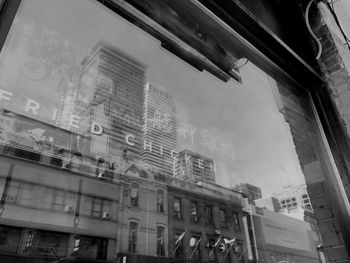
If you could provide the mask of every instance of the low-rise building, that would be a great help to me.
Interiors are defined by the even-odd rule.
[[[169,234],[169,256],[186,261],[197,262],[236,262],[247,257],[243,252],[243,247],[245,243],[242,221],[242,207],[240,195],[232,190],[212,184],[202,183],[188,183],[175,179],[168,185],[168,200],[169,218],[168,222]]]
[[[253,219],[255,235],[255,240],[253,240],[252,245],[255,246],[258,253],[259,262],[289,262],[312,263],[320,262],[319,253],[317,247],[319,244],[314,238],[312,230],[309,223],[304,221],[280,214],[266,209],[256,208],[253,205],[251,213]]]

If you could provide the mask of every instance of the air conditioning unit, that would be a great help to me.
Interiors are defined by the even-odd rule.
[[[74,210],[73,206],[67,206],[69,205],[65,206],[65,212],[68,213],[73,213],[74,211]]]
[[[63,160],[62,164],[62,168],[66,169],[70,169],[71,168],[71,164],[70,161],[64,160]]]
[[[105,174],[102,172],[98,173],[98,174],[97,178],[100,179],[101,179],[105,178]]]
[[[107,220],[108,218],[108,220],[111,219],[111,216],[109,212],[103,212],[102,217],[102,218]]]

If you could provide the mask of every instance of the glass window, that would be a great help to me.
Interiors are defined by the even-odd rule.
[[[15,181],[11,181],[8,190],[6,200],[6,202],[11,203],[16,203],[19,196],[20,190],[20,182]]]
[[[183,258],[184,256],[184,252],[183,243],[184,233],[186,232],[175,232],[174,235],[174,250],[173,254],[175,258]]]
[[[160,212],[164,212],[164,191],[162,190],[157,190],[157,211]]]
[[[154,233],[155,223],[164,221],[166,210],[170,213],[169,228],[182,227],[176,220],[191,218],[192,227],[214,221],[219,228],[227,228],[226,210],[215,209],[215,218],[210,207],[205,208],[206,220],[199,220],[200,214],[197,206],[203,202],[192,194],[198,192],[208,199],[211,206],[227,208],[237,198],[225,198],[231,188],[241,191],[252,202],[274,196],[281,202],[282,209],[296,207],[298,198],[294,191],[300,186],[305,186],[302,195],[313,186],[331,181],[333,175],[308,92],[293,81],[282,81],[286,76],[271,76],[245,57],[247,53],[236,43],[230,45],[232,38],[213,37],[212,32],[226,36],[223,28],[217,28],[209,22],[203,26],[206,15],[200,11],[192,12],[186,7],[208,1],[148,1],[26,0],[21,2],[0,53],[0,161],[14,164],[13,176],[6,192],[5,214],[7,222],[14,222],[23,214],[23,224],[38,229],[37,253],[46,253],[45,242],[51,246],[61,248],[65,237],[57,234],[48,235],[38,230],[49,227],[66,229],[70,234],[82,228],[100,236],[83,240],[86,258],[106,258],[106,248],[112,222],[95,222],[106,213],[116,215],[111,200],[118,197],[118,205],[123,214],[117,224],[129,227],[128,251],[146,254],[142,233]],[[73,229],[72,221],[51,220],[67,206],[75,206],[81,193],[78,227]],[[302,244],[311,239],[305,226],[289,243]],[[144,12],[121,16],[123,7],[134,4],[139,8],[144,7]],[[39,198],[34,190],[16,180],[46,185]],[[136,20],[155,11],[146,32],[140,28],[145,23]],[[129,217],[140,223],[139,247],[137,247],[137,223],[129,223]],[[165,187],[158,182],[178,190],[170,197]],[[111,1],[118,11],[114,12],[103,4]],[[159,19],[163,26],[152,29],[153,20]],[[157,242],[150,242],[148,251],[156,251]],[[188,259],[188,245],[183,245],[183,257]],[[325,185],[317,190],[330,189],[339,196],[340,192]],[[231,78],[227,72],[240,75],[241,81]],[[172,27],[175,22],[176,38],[168,32]],[[295,208],[291,217],[302,218]],[[147,201],[142,199],[146,189],[153,189],[147,193]],[[154,219],[153,223],[143,224],[146,218]],[[224,68],[216,65],[223,61],[228,61]],[[215,59],[206,57],[208,49]],[[12,207],[11,203],[29,205]],[[127,21],[124,17],[132,17],[134,21]],[[194,234],[199,229],[187,229]],[[116,236],[117,241],[123,240],[123,236]],[[237,228],[240,223],[238,219],[234,223]],[[181,44],[170,42],[179,39]],[[186,201],[197,200],[197,204]]]
[[[93,198],[89,196],[84,196],[83,199],[83,213],[84,215],[88,215],[91,216],[92,214],[92,208],[93,202]]]
[[[26,183],[22,183],[21,186],[21,190],[19,200],[19,204],[26,205],[33,205],[32,199],[34,198],[34,194],[35,194],[33,191],[33,184]]]
[[[133,183],[131,186],[130,195],[130,204],[135,207],[138,207],[139,197],[139,188],[138,184]]]
[[[239,214],[237,212],[233,212],[233,219],[234,227],[235,231],[240,231],[241,229],[240,225]]]
[[[227,228],[226,210],[222,209],[219,210],[219,211],[220,227],[223,228]]]
[[[103,205],[102,210],[103,214],[108,215],[111,216],[112,210],[112,202],[108,200],[103,200]]]
[[[130,222],[129,225],[129,247],[128,251],[132,253],[134,253],[136,252],[137,238],[137,232],[138,224],[134,222]]]
[[[201,254],[200,245],[201,239],[199,234],[197,235],[193,235],[190,239],[190,244],[191,252],[190,257],[191,262],[201,262]]]
[[[196,223],[198,222],[198,216],[197,207],[197,203],[193,201],[191,201],[190,204],[190,221]]]
[[[38,192],[40,193],[39,200],[40,200],[39,207],[46,209],[50,209],[52,205],[52,202],[55,189],[48,187],[46,187],[42,186],[41,188],[40,186]]]
[[[160,256],[165,256],[165,231],[164,227],[157,226],[157,255]]]
[[[216,241],[215,238],[209,238],[208,242],[206,248],[207,246],[207,250],[209,262],[216,262],[216,249],[215,245]]]
[[[102,238],[85,236],[79,236],[79,244],[77,254],[76,252],[77,257],[81,258],[92,259],[98,259],[105,260],[107,256],[107,249],[108,241],[106,238]]]
[[[173,208],[174,212],[174,217],[177,219],[181,219],[182,217],[181,203],[181,199],[177,198],[174,198]]]
[[[211,224],[213,223],[212,214],[212,207],[210,206],[206,206],[205,209],[206,222],[207,224]]]
[[[22,232],[22,230],[18,228],[11,227],[5,226],[0,225],[0,251],[3,252],[9,252],[16,253],[18,248]]]
[[[93,198],[92,208],[91,215],[94,217],[101,217],[102,215],[102,206],[103,200],[99,198]]]
[[[66,255],[67,251],[68,239],[68,234],[58,233],[55,232],[37,231],[35,235],[35,236],[32,248],[32,253],[37,254],[42,254],[54,256],[59,256],[59,258],[62,258]]]
[[[65,191],[61,190],[55,190],[54,193],[52,201],[52,208],[56,210],[63,210],[65,206]]]

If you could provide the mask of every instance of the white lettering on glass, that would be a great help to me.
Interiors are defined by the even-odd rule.
[[[135,146],[135,143],[131,141],[130,142],[130,138],[134,140],[135,138],[135,136],[131,134],[127,134],[125,138],[127,144],[131,146]]]
[[[9,101],[11,96],[13,96],[13,93],[0,89],[0,101],[3,100],[7,100]]]
[[[102,135],[103,131],[103,129],[102,125],[101,125],[96,122],[92,121],[91,126],[91,130],[89,131],[93,134],[98,135]]]
[[[28,112],[31,110],[33,114],[38,115],[38,112],[37,112],[40,108],[40,104],[34,100],[30,99],[27,99],[27,102],[25,107],[25,111]]]

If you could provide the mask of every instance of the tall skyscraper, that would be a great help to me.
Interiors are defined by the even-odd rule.
[[[129,156],[133,159],[141,159],[142,148],[141,147],[143,120],[142,121],[143,105],[143,90],[145,83],[145,76],[146,66],[134,58],[102,40],[92,49],[90,55],[83,59],[78,91],[75,102],[74,116],[71,117],[70,122],[76,129],[79,133],[90,139],[87,151],[94,154],[116,158],[123,155],[127,151]]]
[[[182,151],[178,154],[176,163],[174,169],[175,177],[196,181],[200,181],[212,183],[215,183],[215,168],[214,161],[207,157],[200,154],[186,149]]]
[[[160,172],[167,175],[172,175],[173,163],[174,159],[172,155],[172,151],[176,151],[177,143],[176,114],[176,106],[172,96],[160,88],[148,83],[145,86],[144,114],[143,116],[144,124],[143,129],[144,143],[144,147],[142,155],[142,160]]]

